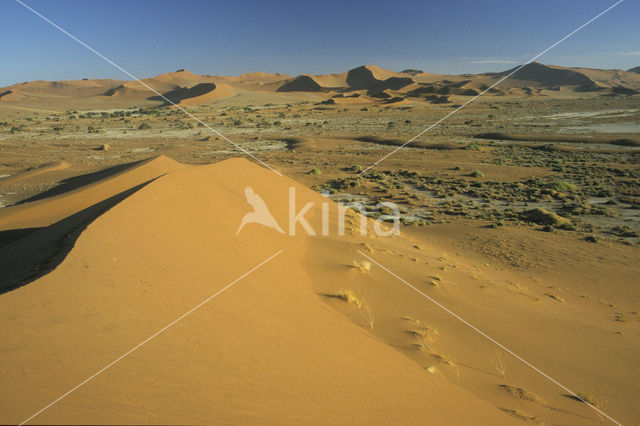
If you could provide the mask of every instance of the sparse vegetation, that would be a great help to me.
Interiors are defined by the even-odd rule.
[[[355,260],[351,262],[351,267],[356,270],[363,273],[366,273],[370,271],[372,266],[371,262],[365,260],[361,261],[357,261]]]
[[[349,304],[352,304],[359,308],[363,305],[360,299],[353,290],[347,289],[341,289],[336,292],[324,294],[327,297],[340,299]]]
[[[519,399],[530,401],[541,405],[545,405],[546,403],[542,398],[535,394],[523,388],[504,384],[497,387],[502,390]]]
[[[502,354],[498,351],[492,359],[492,363],[497,372],[500,376],[500,377],[505,378],[506,376],[506,365],[503,359],[502,358]]]

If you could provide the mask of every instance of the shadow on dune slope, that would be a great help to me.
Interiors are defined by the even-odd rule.
[[[99,181],[112,176],[136,166],[147,160],[140,160],[124,164],[117,165],[106,169],[91,173],[73,177],[62,180],[60,184],[48,190],[15,203],[15,205],[23,204],[55,196],[69,192],[73,190]]]
[[[86,227],[105,212],[154,180],[152,179],[104,200],[47,227],[12,230],[0,232],[0,295],[30,283],[54,270],[64,259],[74,246],[77,239]]]
[[[147,98],[150,100],[164,101],[164,105],[177,104],[185,100],[202,96],[208,94],[216,89],[216,83],[199,83],[192,87],[181,87],[163,94],[163,97],[158,96],[154,96]],[[166,102],[167,98],[170,102]]]

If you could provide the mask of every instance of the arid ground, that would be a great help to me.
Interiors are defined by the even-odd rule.
[[[0,423],[21,422],[271,256],[278,255],[207,303],[31,420],[35,423],[170,423],[545,424],[584,425],[610,422],[598,409],[622,424],[640,424],[640,245],[640,71],[563,68],[533,63],[495,87],[490,87],[506,74],[439,75],[413,70],[394,72],[367,65],[340,74],[291,76],[255,72],[238,77],[201,76],[182,70],[142,81],[163,96],[136,82],[113,80],[29,82],[0,89],[0,396]],[[317,236],[298,226],[294,236],[252,223],[235,235],[243,215],[250,211],[244,191],[249,185],[261,196],[286,232],[290,187],[296,188],[296,213],[308,202],[314,203],[305,216]],[[400,235],[378,236],[374,231],[375,220],[389,213],[381,201],[399,206]],[[338,235],[338,203],[356,203],[364,208],[347,212],[346,236]],[[377,164],[382,158],[472,98],[472,102]],[[329,206],[330,226],[322,235],[323,203]],[[366,217],[367,235],[360,235],[361,217]]]

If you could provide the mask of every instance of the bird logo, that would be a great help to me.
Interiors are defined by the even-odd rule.
[[[257,223],[274,229],[283,234],[284,232],[270,212],[262,198],[257,194],[254,191],[252,187],[246,187],[244,192],[248,204],[253,207],[253,211],[245,214],[235,235],[238,235],[245,225],[251,223]]]

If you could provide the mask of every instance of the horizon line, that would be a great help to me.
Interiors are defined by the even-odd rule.
[[[241,77],[248,74],[262,73],[273,75],[281,75],[287,77],[294,78],[305,75],[312,76],[319,76],[345,73],[357,68],[374,66],[384,70],[402,74],[409,70],[427,74],[460,76],[471,75],[477,75],[498,74],[506,72],[523,65],[514,61],[513,67],[499,71],[486,71],[475,73],[445,73],[431,72],[416,68],[409,67],[400,71],[396,71],[373,64],[365,64],[354,67],[341,72],[330,72],[318,74],[304,73],[294,75],[281,72],[251,71],[245,72],[239,75],[211,74],[204,73],[200,74],[192,71],[187,68],[179,68],[174,71],[163,72],[150,77],[142,77],[146,79],[154,78],[162,75],[183,72],[189,72],[196,75],[204,77]],[[13,83],[6,86],[0,86],[4,88],[38,81],[49,82],[74,81],[101,80],[131,81],[114,77],[84,77],[76,79],[54,79],[50,80],[44,79],[26,80]],[[526,65],[538,64],[551,67],[557,67],[571,69],[586,69],[599,70],[620,71],[629,72],[634,69],[640,67],[640,65],[628,69],[618,68],[603,68],[580,66],[567,66],[543,63],[536,61]]]

